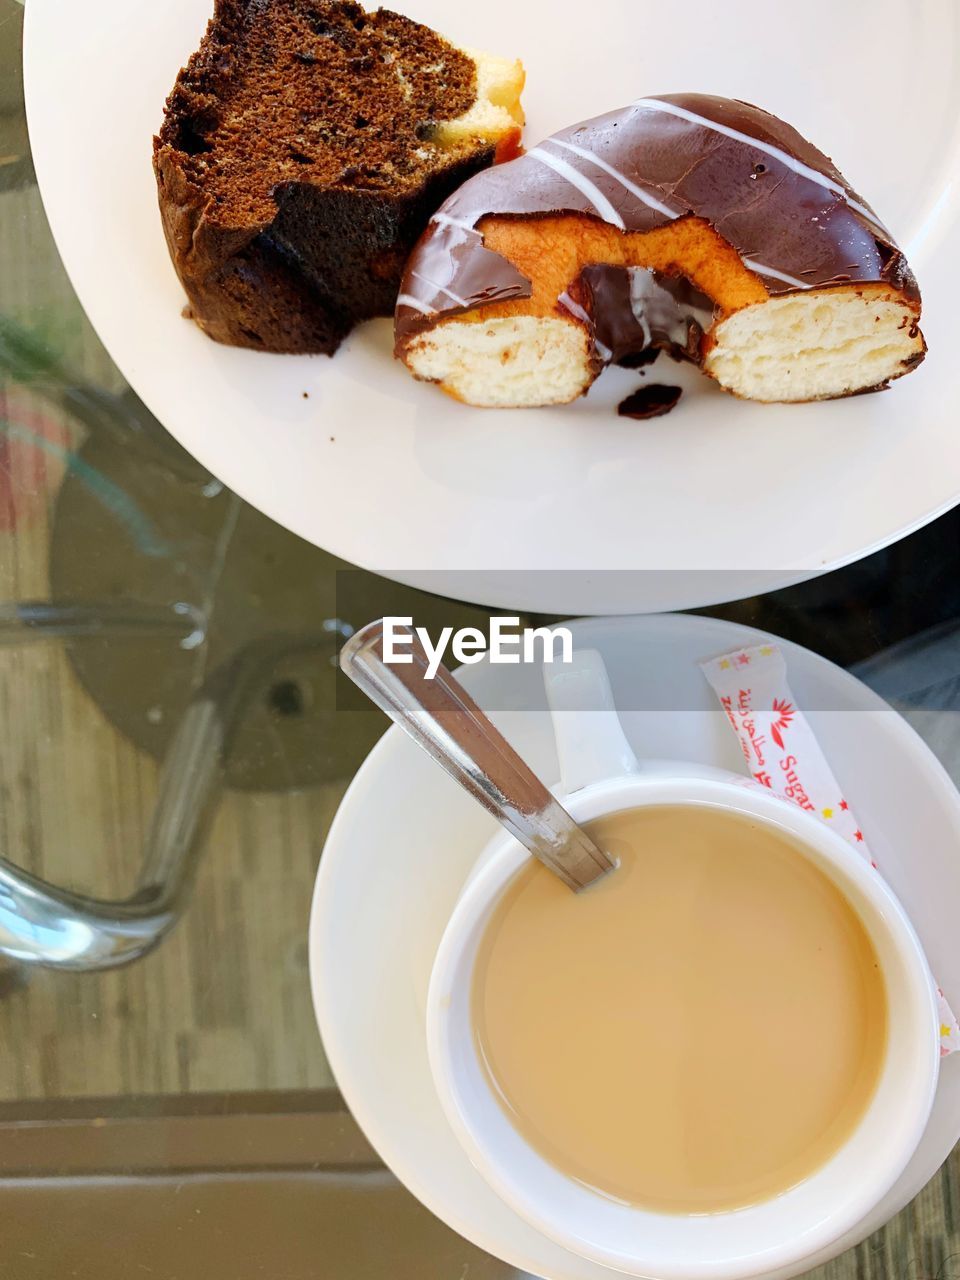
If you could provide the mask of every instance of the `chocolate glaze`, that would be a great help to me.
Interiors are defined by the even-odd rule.
[[[609,350],[611,362],[620,363],[648,350],[665,350],[675,357],[700,362],[702,336],[713,325],[714,303],[682,277],[673,277],[641,268],[629,269],[604,265],[585,268],[574,288],[576,300],[591,318],[597,346]]]
[[[656,348],[648,348],[643,350],[624,353],[616,362],[620,367],[631,370],[641,370],[641,376],[645,376],[645,369],[656,362],[662,352]]]
[[[531,285],[505,258],[484,248],[476,226],[488,215],[531,217],[573,213],[593,217],[627,231],[648,231],[690,214],[705,219],[732,245],[773,296],[848,283],[885,282],[919,302],[919,290],[905,258],[887,230],[827,157],[781,120],[747,103],[706,95],[685,94],[642,99],[628,107],[563,131],[514,161],[478,174],[455,193],[431,222],[412,255],[395,317],[398,351],[411,336],[443,318],[491,302],[531,296]],[[703,326],[703,295],[695,316],[681,290],[686,283],[644,272],[665,293],[674,293],[678,309],[669,320],[660,315],[659,331],[686,325],[686,340],[669,337],[666,344],[695,358],[692,323]],[[570,294],[576,304],[590,313],[597,291],[622,291],[624,286],[589,268]],[[614,332],[598,332],[598,352],[602,359],[622,346],[614,320]],[[630,314],[620,308],[620,323]],[[637,326],[631,334],[636,351]]]

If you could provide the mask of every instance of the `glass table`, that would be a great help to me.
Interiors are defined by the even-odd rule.
[[[13,928],[0,967],[0,1272],[8,1280],[55,1276],[302,1280],[315,1275],[470,1280],[509,1272],[437,1223],[382,1168],[337,1094],[315,1027],[308,984],[306,928],[312,886],[326,831],[350,779],[386,725],[377,711],[338,711],[336,649],[350,630],[386,613],[412,614],[424,625],[484,623],[487,613],[354,572],[260,516],[186,455],[130,391],[89,327],[58,260],[32,172],[20,84],[21,7],[0,0],[0,718],[0,916],[8,922],[29,902],[31,927]],[[869,676],[913,723],[960,782],[960,517],[953,513],[891,549],[822,580],[708,612],[771,630]],[[823,1270],[831,1277],[949,1279],[960,1260],[960,1160],[955,1156],[915,1202],[882,1232]]]

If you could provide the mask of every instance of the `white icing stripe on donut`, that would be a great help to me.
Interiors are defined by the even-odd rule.
[[[601,169],[618,182],[641,202],[652,209],[674,220],[680,215],[637,186],[624,175],[593,152],[555,137],[548,140],[554,145],[569,151]]]
[[[593,320],[583,307],[572,298],[567,291],[558,298],[558,304],[573,316],[586,324],[592,332],[594,326]],[[597,339],[594,332],[593,337],[595,349],[602,359],[608,362],[612,359],[613,351]]]
[[[478,234],[475,227],[468,223],[449,216],[442,213],[437,213],[432,217],[431,222],[443,226],[448,226],[474,234]]]
[[[428,306],[410,294],[402,293],[398,297],[397,302],[397,306],[404,306],[416,311],[425,316],[434,316],[438,314],[434,308]]]
[[[572,316],[592,326],[593,321],[585,309],[572,298],[568,292],[564,292],[558,299],[559,305],[569,312]]]
[[[872,211],[852,198],[844,187],[821,172],[806,165],[780,148],[699,115],[677,105],[650,98],[643,98],[634,102],[632,106],[666,113],[748,145],[774,158],[797,174],[803,176],[842,197],[852,209],[861,214],[889,237],[888,230]]]
[[[415,271],[411,271],[410,275],[436,292],[445,296],[457,305],[461,306],[465,308],[469,308],[471,304],[457,294],[445,287],[429,279]]]
[[[772,278],[800,289],[809,289],[813,287],[809,282],[804,281],[752,260],[744,258],[742,259],[744,266],[758,274]]]
[[[540,148],[535,148],[527,153],[527,159],[535,159],[561,176],[590,202],[603,220],[623,231],[627,229],[622,218],[613,205],[593,183],[567,162],[544,151]]]

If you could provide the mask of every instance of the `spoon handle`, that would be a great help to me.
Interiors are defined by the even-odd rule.
[[[616,862],[590,839],[540,781],[446,668],[441,666],[433,679],[427,679],[428,659],[414,632],[404,628],[403,633],[411,637],[409,664],[386,663],[383,650],[383,625],[376,621],[352,637],[341,650],[340,661],[342,671],[532,853],[574,890],[585,888],[615,867]]]

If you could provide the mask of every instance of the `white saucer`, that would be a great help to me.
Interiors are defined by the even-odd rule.
[[[392,729],[361,768],[333,825],[320,865],[310,928],[311,974],[316,1011],[329,1060],[348,1105],[388,1166],[429,1209],[471,1241],[515,1266],[555,1280],[609,1280],[611,1272],[562,1250],[523,1222],[482,1182],[448,1128],[433,1089],[425,1045],[424,1004],[433,957],[450,911],[483,846],[495,829],[494,822],[397,729]],[[960,1004],[960,796],[930,750],[897,714],[853,677],[808,651],[780,641],[786,655],[790,681],[866,831],[884,873],[910,912],[937,976],[955,1007]],[[682,759],[742,770],[740,749],[699,669],[698,660],[762,640],[756,631],[701,617],[665,616],[574,623],[576,644],[602,651],[620,708],[627,735],[639,756]],[[558,781],[558,767],[538,668],[480,666],[461,672],[464,682],[548,785]],[[935,1173],[960,1137],[960,1054],[945,1061],[932,1117],[917,1154],[893,1191],[847,1239],[803,1267],[824,1263],[877,1229],[910,1200]]]
[[[178,70],[200,39],[214,0],[29,0],[25,18],[24,76],[33,157],[46,212],[70,278],[100,338],[136,392],[179,442],[239,495],[297,534],[350,562],[443,595],[533,612],[569,614],[632,613],[685,608],[758,594],[856,559],[930,520],[960,497],[960,439],[955,428],[953,354],[960,344],[960,248],[955,230],[960,202],[960,81],[955,74],[960,28],[957,0],[873,0],[867,21],[861,4],[831,0],[786,5],[764,0],[695,0],[657,5],[654,32],[637,15],[637,0],[591,0],[588,11],[553,0],[487,0],[481,5],[423,0],[390,3],[468,45],[523,58],[529,72],[526,100],[530,144],[562,127],[652,93],[698,91],[745,98],[779,114],[831,154],[901,239],[923,287],[930,360],[887,394],[799,407],[738,403],[693,371],[658,365],[656,376],[688,387],[682,403],[670,417],[640,424],[616,417],[616,404],[638,385],[637,375],[611,369],[587,397],[563,409],[501,413],[472,410],[413,380],[392,357],[389,322],[362,326],[335,358],[278,356],[217,346],[180,315],[185,299],[163,243],[150,144]]]

